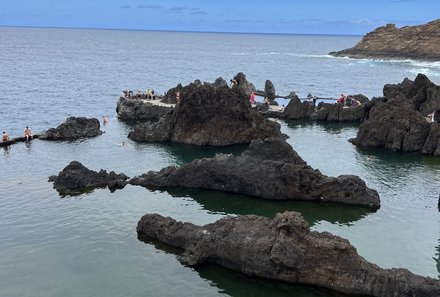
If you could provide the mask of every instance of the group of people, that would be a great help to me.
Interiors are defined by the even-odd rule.
[[[33,135],[29,127],[27,125],[26,128],[24,130],[24,136],[26,139],[26,141],[30,141],[33,137]],[[8,141],[10,140],[9,136],[6,131],[3,131],[1,141],[4,142]]]
[[[137,94],[133,94],[133,91],[129,90],[123,90],[124,98],[130,99],[134,98],[141,99],[139,98],[151,99],[155,99],[155,91],[152,89],[147,89],[144,94],[139,90],[135,93]]]
[[[337,100],[337,104],[341,104],[345,107],[349,106],[348,105],[347,104],[348,99],[347,95],[343,94],[341,94],[341,97]],[[353,107],[355,107],[361,105],[361,102],[355,99],[356,98],[351,98],[349,107],[350,106]]]

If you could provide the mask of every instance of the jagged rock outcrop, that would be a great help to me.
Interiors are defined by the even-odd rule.
[[[176,104],[176,94],[182,90],[183,86],[180,84],[179,84],[175,87],[170,89],[166,92],[164,96],[161,100],[161,102],[169,104]]]
[[[302,102],[298,97],[291,99],[288,105],[287,105],[282,113],[278,114],[278,117],[289,119],[302,120],[327,121],[330,122],[362,122],[365,117],[365,104],[369,101],[368,98],[361,94],[357,95],[351,95],[347,97],[347,108],[340,104],[333,104],[321,102],[316,106],[311,102],[306,101]],[[359,101],[360,105],[352,107],[351,104],[351,99]]]
[[[270,80],[266,80],[265,85],[265,90],[264,88],[265,96],[270,100],[274,100],[276,98],[276,94],[274,85]]]
[[[416,275],[405,269],[383,269],[359,256],[356,250],[347,240],[326,232],[313,232],[298,212],[285,212],[276,215],[274,219],[252,215],[223,218],[211,224],[200,226],[189,223],[178,222],[174,219],[156,214],[147,214],[140,219],[137,226],[137,232],[140,239],[151,239],[185,250],[177,257],[182,264],[192,266],[204,263],[214,263],[249,276],[329,288],[339,292],[359,296],[387,297],[391,296],[408,297],[440,297],[440,281]]]
[[[105,170],[102,169],[98,172],[89,169],[77,161],[72,161],[69,165],[64,168],[58,175],[49,177],[49,181],[54,183],[53,187],[58,191],[60,195],[77,194],[91,189],[98,188],[108,187],[111,192],[124,187],[127,183],[127,179],[130,179],[124,173],[116,174],[113,170],[109,173]]]
[[[401,151],[412,152],[419,151],[425,154],[432,154],[436,156],[440,156],[440,139],[439,135],[440,127],[440,123],[427,122],[427,115],[434,110],[436,115],[440,115],[440,87],[433,84],[424,74],[419,74],[416,78],[414,82],[406,79],[402,83],[395,85],[384,85],[384,97],[378,98],[374,98],[370,103],[366,105],[366,121],[360,125],[356,138],[350,139],[353,144],[368,147],[381,147],[395,151]]]
[[[97,136],[103,133],[100,129],[100,125],[99,120],[95,118],[75,117],[69,117],[65,122],[61,124],[56,128],[51,128],[40,135],[38,139],[49,140],[73,140],[81,138],[88,138]]]
[[[162,117],[164,116],[172,110],[172,107],[168,106],[162,106],[151,103],[147,101],[136,99],[131,99],[120,97],[117,106],[116,111],[119,119],[123,121],[130,122],[158,121]]]
[[[434,61],[440,61],[440,49],[437,44],[440,44],[440,36],[438,33],[440,30],[440,19],[422,25],[414,26],[406,26],[398,29],[394,24],[389,24],[385,26],[377,28],[363,37],[361,41],[352,48],[330,53],[330,55],[337,56],[345,56],[353,58],[393,59],[410,59]]]
[[[264,140],[258,139],[251,142],[248,150],[238,157],[221,154],[209,159],[199,159],[178,168],[171,166],[165,168],[158,172],[149,172],[131,179],[129,184],[153,188],[177,187],[209,189],[242,194],[268,199],[279,200],[299,200],[337,202],[377,209],[380,205],[378,192],[368,188],[363,180],[356,176],[348,175],[343,175],[336,178],[323,175],[318,171],[309,166],[293,149],[288,143],[280,139],[273,138]]]
[[[237,85],[233,86],[233,88],[237,88],[239,90],[244,94],[246,98],[250,98],[249,97],[252,92],[256,92],[256,90],[255,86],[246,79],[246,75],[244,73],[240,72],[233,78],[237,83]]]
[[[266,119],[259,113],[251,109],[248,97],[241,88],[246,88],[245,77],[237,74],[238,86],[231,88],[221,83],[217,88],[207,84],[199,85],[191,84],[181,89],[180,101],[171,112],[154,124],[148,123],[137,125],[134,130],[129,133],[129,138],[142,142],[149,142],[168,141],[198,145],[223,146],[250,143],[253,138],[282,137],[280,130],[280,125]]]

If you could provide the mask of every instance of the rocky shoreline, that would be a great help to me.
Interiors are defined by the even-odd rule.
[[[363,37],[361,41],[352,48],[329,53],[330,55],[338,57],[347,57],[361,59],[409,59],[429,61],[440,61],[440,48],[436,45],[440,44],[440,37],[438,33],[440,30],[440,19],[422,25],[414,26],[406,26],[398,29],[394,24],[388,24],[385,26],[377,28]]]

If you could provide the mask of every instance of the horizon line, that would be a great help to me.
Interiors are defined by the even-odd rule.
[[[353,34],[319,33],[278,33],[256,32],[239,32],[217,31],[207,31],[185,30],[176,30],[154,29],[147,29],[125,28],[113,28],[91,27],[74,27],[52,26],[38,26],[16,25],[0,25],[0,28],[25,28],[48,29],[67,29],[90,30],[96,30],[131,31],[158,32],[191,33],[228,34],[234,34],[257,35],[282,35],[319,36],[352,36],[361,37],[365,35],[358,34]]]

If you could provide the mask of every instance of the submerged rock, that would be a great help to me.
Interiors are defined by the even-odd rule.
[[[221,146],[250,143],[252,139],[272,137],[282,137],[280,130],[280,125],[268,120],[250,107],[249,100],[245,94],[246,84],[244,75],[237,75],[238,86],[230,88],[220,81],[216,86],[209,84],[191,84],[181,89],[180,94],[181,99],[172,112],[164,116],[156,123],[148,123],[137,125],[134,130],[129,133],[129,138],[141,142],[148,142],[169,141],[181,143],[200,145]]]
[[[352,48],[330,53],[330,55],[342,57],[345,56],[353,58],[394,59],[410,59],[434,61],[440,61],[440,49],[437,44],[440,44],[440,37],[438,33],[440,30],[440,20],[436,20],[426,24],[415,26],[406,26],[398,29],[394,24],[389,24],[385,26],[377,28],[363,37],[361,41]]]
[[[137,224],[137,232],[140,238],[153,239],[184,250],[178,258],[182,264],[192,266],[204,263],[214,263],[249,276],[329,288],[345,294],[380,297],[398,296],[403,297],[440,297],[440,281],[416,275],[405,269],[382,269],[359,256],[356,250],[347,240],[329,233],[312,232],[306,222],[298,212],[286,212],[278,215],[273,219],[252,215],[223,218],[211,224],[201,226],[179,222],[171,218],[153,214],[144,215]]]
[[[419,74],[416,78],[414,82],[406,79],[401,83],[396,85],[384,85],[384,97],[376,98],[366,105],[366,120],[360,126],[356,137],[349,140],[354,144],[367,147],[381,147],[395,151],[418,152],[440,156],[440,123],[431,122],[427,121],[427,115],[433,111],[437,114],[440,114],[440,87],[433,84],[424,74]]]
[[[116,111],[119,119],[123,121],[132,122],[158,121],[162,117],[171,111],[173,107],[171,106],[161,106],[139,99],[131,99],[120,97],[119,102],[118,100]]]
[[[221,154],[209,159],[198,159],[179,168],[171,166],[165,168],[158,172],[150,172],[130,179],[130,184],[153,188],[176,187],[210,189],[248,195],[266,199],[281,200],[299,200],[336,202],[367,207],[377,209],[380,205],[378,192],[368,188],[363,180],[356,176],[350,175],[343,175],[336,178],[323,175],[311,167],[295,152],[291,146],[281,139],[258,139],[251,142],[248,150],[238,157]]]
[[[111,192],[124,187],[128,183],[125,181],[129,178],[124,174],[117,174],[113,171],[107,174],[107,171],[102,169],[98,172],[89,169],[77,161],[72,161],[69,165],[64,168],[58,175],[49,177],[49,181],[54,183],[53,187],[58,191],[60,195],[73,194],[78,194],[84,191],[96,188],[109,187]]]
[[[65,122],[61,124],[56,128],[51,128],[39,136],[39,139],[48,140],[73,140],[81,138],[88,138],[97,136],[103,133],[100,129],[100,125],[99,120],[95,118],[75,117],[69,117]]]

